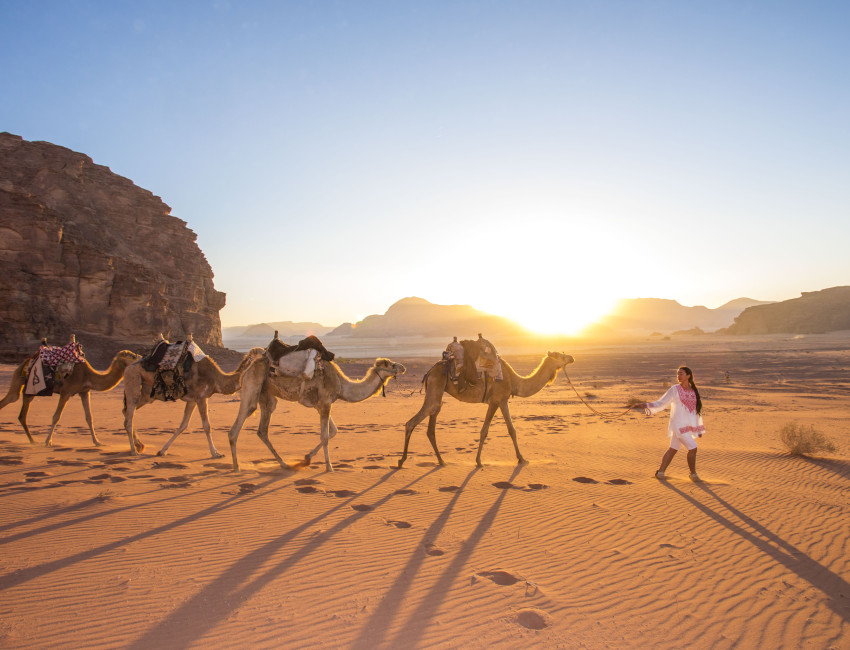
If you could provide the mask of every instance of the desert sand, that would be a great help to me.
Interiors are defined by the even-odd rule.
[[[529,463],[518,466],[503,421],[496,415],[479,469],[473,464],[484,407],[445,399],[436,439],[448,465],[437,467],[422,424],[414,433],[405,469],[393,469],[402,448],[404,424],[420,406],[419,382],[440,351],[426,359],[387,354],[407,366],[407,374],[388,385],[387,397],[333,407],[340,434],[330,443],[335,472],[326,474],[320,453],[311,466],[293,472],[279,468],[255,434],[258,415],[248,420],[238,442],[242,472],[231,471],[227,435],[238,408],[238,395],[211,399],[214,442],[225,457],[211,460],[197,414],[165,458],[154,456],[180,421],[183,405],[157,403],[136,412],[137,428],[148,449],[132,458],[122,424],[122,387],[90,398],[101,446],[93,448],[78,398],[68,404],[50,449],[43,445],[57,397],[35,399],[28,418],[37,444],[29,445],[17,420],[20,401],[0,410],[0,645],[4,648],[520,648],[758,648],[850,648],[850,336],[722,338],[710,337],[570,349],[577,361],[566,369],[579,394],[601,412],[617,414],[629,398],[659,398],[682,362],[692,367],[703,396],[707,429],[698,457],[699,484],[690,482],[683,452],[676,456],[663,483],[652,476],[667,445],[667,414],[600,418],[581,403],[563,374],[532,398],[510,400],[520,448]],[[290,463],[319,443],[316,411],[280,402],[272,420],[272,443]],[[788,455],[778,437],[787,422],[813,425],[838,444],[838,451],[815,459]],[[534,369],[545,352],[504,356],[523,375]],[[372,359],[341,362],[348,376],[360,378]],[[0,366],[0,390],[4,395],[13,366]]]

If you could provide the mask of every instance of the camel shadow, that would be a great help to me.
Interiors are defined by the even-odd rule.
[[[472,478],[481,471],[477,467],[471,470],[440,514],[423,534],[421,542],[382,599],[380,604],[362,628],[356,640],[351,643],[351,648],[371,649],[382,644],[388,629],[392,623],[404,598],[427,556],[419,550],[437,537],[446,524],[464,489]],[[448,593],[451,585],[485,533],[489,530],[509,490],[502,490],[490,509],[486,512],[460,550],[416,609],[408,618],[387,647],[415,647],[425,632],[429,623]],[[508,481],[512,483],[526,465],[517,465]]]
[[[669,482],[663,484],[706,515],[750,543],[760,551],[788,569],[807,582],[826,596],[826,603],[834,613],[846,622],[850,621],[850,607],[841,605],[842,601],[846,601],[845,595],[850,593],[850,584],[844,579],[727,502],[704,483],[697,484],[702,491],[712,498],[746,525],[758,533],[761,537],[748,531],[741,525],[682,491]]]
[[[236,560],[221,574],[163,620],[127,646],[130,649],[145,650],[158,644],[164,638],[169,639],[172,647],[190,647],[263,588],[289,569],[318,551],[325,543],[348,527],[393,498],[396,493],[390,493],[373,504],[371,511],[357,511],[314,537],[262,572],[257,571],[257,567],[262,567],[281,550],[305,532],[333,513],[347,507],[366,493],[375,489],[397,473],[390,471],[370,487],[342,501],[337,505]],[[404,486],[408,488],[418,482],[436,470],[432,470]]]
[[[89,549],[75,554],[6,574],[0,575],[0,591],[66,568],[144,539],[150,538],[202,519],[207,516],[221,512],[251,499],[258,498],[263,495],[238,495],[166,524]],[[89,514],[69,521],[46,525],[36,530],[19,533],[0,539],[0,545],[40,534],[46,534],[58,529],[91,521],[121,512],[151,506],[151,502],[141,503]],[[159,504],[189,496],[184,494],[170,497],[160,500]],[[208,490],[220,490],[222,486],[214,486]],[[270,478],[266,485],[277,479]],[[229,485],[238,485],[236,481]]]

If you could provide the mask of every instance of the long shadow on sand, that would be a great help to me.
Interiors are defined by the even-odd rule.
[[[474,475],[480,471],[477,467],[471,471],[440,514],[423,534],[422,541],[383,598],[380,604],[362,628],[356,640],[351,644],[352,648],[365,650],[380,646],[416,576],[427,555],[418,551],[430,540],[435,538],[445,526],[463,490]],[[484,535],[491,526],[509,490],[502,490],[499,496],[481,519],[475,529],[436,582],[387,647],[416,647],[432,618],[445,598],[458,574]],[[519,474],[525,465],[519,465],[514,470],[509,480],[511,483]]]
[[[740,525],[666,481],[665,486],[683,498],[709,517],[738,535],[809,583],[827,596],[827,604],[843,621],[850,621],[850,604],[845,595],[850,594],[850,583],[743,513],[720,497],[708,486],[703,483],[698,484],[700,488],[736,517],[766,539],[760,538]]]
[[[68,556],[0,576],[0,591],[17,585],[117,549],[137,541],[152,537],[223,511],[253,499],[269,495],[272,491],[267,491],[262,494],[234,496],[204,509],[155,528],[132,535]],[[48,533],[56,529],[81,523],[129,510],[153,506],[151,501],[145,503],[120,507],[74,519],[74,520],[45,526],[37,530],[16,534],[0,540],[3,543],[39,534]],[[190,496],[185,494],[158,500],[159,504],[169,501]],[[281,479],[279,477],[269,478],[265,485]],[[222,486],[218,485],[207,490],[220,490]],[[194,495],[200,493],[195,490]]]
[[[377,488],[396,473],[392,470],[368,488],[236,560],[221,574],[163,620],[128,646],[133,649],[143,650],[160,645],[163,639],[168,639],[169,647],[182,648],[191,646],[228,617],[261,589],[293,566],[320,550],[323,544],[369,513],[362,511],[355,512],[325,531],[312,537],[300,547],[267,569],[257,575],[257,568],[274,558],[277,552],[332,513],[346,507],[366,493]],[[393,492],[373,503],[373,511],[390,500],[395,496]],[[435,468],[404,486],[408,488],[440,468]]]

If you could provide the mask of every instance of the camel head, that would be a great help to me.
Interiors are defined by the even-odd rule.
[[[405,373],[406,369],[403,364],[394,362],[387,358],[377,358],[373,367],[382,380],[400,375]],[[386,371],[387,375],[385,375],[378,371]]]
[[[563,368],[568,365],[574,362],[574,358],[570,355],[560,352],[553,352],[551,351],[547,353],[549,358],[550,358],[557,364],[558,368]]]
[[[114,358],[114,362],[126,367],[137,360],[141,358],[141,355],[133,352],[129,350],[121,350],[116,354]]]

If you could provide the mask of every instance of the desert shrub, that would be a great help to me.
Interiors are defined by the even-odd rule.
[[[836,445],[822,433],[818,431],[811,425],[807,427],[793,422],[784,424],[781,430],[780,435],[781,440],[792,455],[806,456],[812,454],[822,452],[836,452]]]
[[[646,403],[646,400],[644,400],[634,397],[630,397],[627,402],[626,405],[630,407],[633,406]]]

